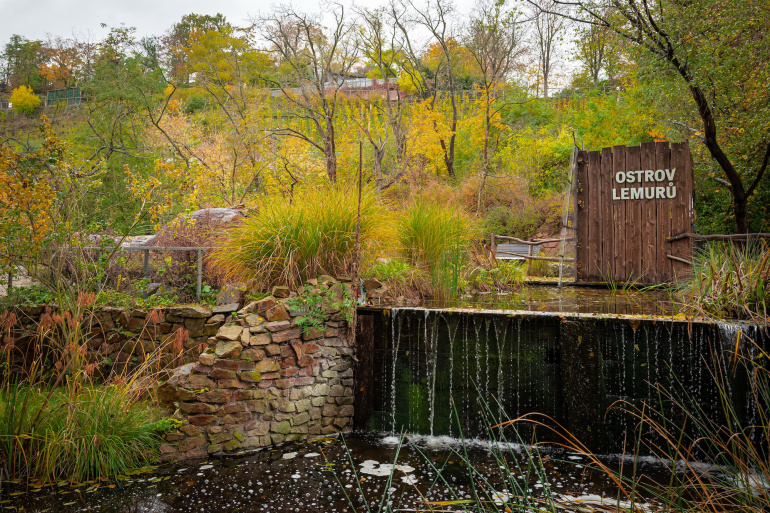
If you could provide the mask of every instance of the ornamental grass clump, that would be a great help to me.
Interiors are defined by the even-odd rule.
[[[717,242],[707,243],[695,256],[693,270],[693,279],[685,285],[680,295],[683,303],[700,314],[715,317],[762,321],[766,322],[770,313],[770,246],[765,239],[741,244]]]
[[[349,274],[353,268],[358,202],[357,190],[339,187],[307,189],[297,193],[290,199],[262,198],[252,215],[225,233],[219,247],[212,255],[216,266],[232,279],[247,281],[254,280],[257,287],[266,288],[276,285],[285,285],[293,289],[322,274],[337,276]],[[360,230],[360,256],[363,263],[373,256],[372,249],[380,247],[385,240],[388,223],[386,211],[372,191],[364,190],[361,203]]]
[[[470,252],[471,244],[478,234],[477,222],[465,211],[454,205],[417,199],[403,211],[396,221],[396,237],[399,250],[404,259],[416,268],[422,269],[428,273],[431,279],[434,291],[434,297],[442,297],[455,295],[461,287]]]
[[[0,456],[5,460],[4,464],[10,476],[33,478],[48,482],[63,478],[75,481],[83,481],[99,477],[122,474],[156,460],[162,433],[170,430],[171,422],[162,418],[160,410],[142,402],[134,400],[132,391],[127,385],[85,386],[73,392],[65,387],[52,391],[23,384],[10,384],[0,391]]]

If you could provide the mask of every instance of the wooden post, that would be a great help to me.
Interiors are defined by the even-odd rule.
[[[202,293],[202,249],[197,249],[197,269],[196,292],[196,296],[198,301],[202,300],[201,299]]]
[[[528,245],[528,257],[527,262],[526,275],[529,276],[530,274],[532,258],[531,260],[532,255],[532,251],[533,245]]]
[[[497,251],[496,244],[495,239],[496,241],[496,235],[493,233],[491,233],[491,244],[490,248],[492,255],[492,256],[495,260],[497,257]]]

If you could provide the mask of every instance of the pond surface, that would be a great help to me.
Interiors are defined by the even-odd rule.
[[[519,290],[511,293],[481,294],[453,301],[441,300],[424,300],[414,306],[418,306],[433,309],[462,308],[476,308],[488,310],[512,310],[559,313],[574,313],[671,316],[678,312],[677,305],[669,292],[663,289],[651,289],[643,290],[631,289],[625,290],[578,286],[565,286],[559,287],[555,284],[526,284]]]
[[[221,459],[195,460],[146,469],[117,479],[79,484],[60,482],[52,486],[26,488],[20,484],[5,485],[0,498],[2,511],[24,511],[65,513],[86,511],[123,513],[144,512],[347,512],[366,510],[365,500],[371,512],[386,510],[378,506],[384,494],[393,511],[429,511],[423,501],[440,501],[471,498],[472,494],[468,467],[457,454],[462,448],[458,441],[445,438],[418,437],[399,448],[398,437],[372,434],[348,436],[344,439],[324,438],[306,443],[277,446],[244,456]],[[515,479],[522,484],[527,483],[535,496],[544,500],[550,493],[554,500],[575,509],[604,501],[614,502],[616,491],[606,476],[587,466],[585,457],[563,452],[542,455],[546,478],[515,472]],[[494,511],[493,502],[508,501],[507,488],[500,478],[501,461],[480,442],[469,442],[469,460],[480,473],[475,479],[477,489],[491,498],[489,506]],[[515,447],[502,452],[506,464],[513,467],[525,460],[523,448]],[[435,511],[477,511],[455,505],[434,507]],[[390,468],[399,450],[398,465],[389,484]],[[660,473],[660,469],[649,463],[649,470]],[[478,484],[486,478],[489,484]],[[455,492],[448,491],[447,482]]]

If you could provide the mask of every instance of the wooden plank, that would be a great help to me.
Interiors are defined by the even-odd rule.
[[[588,258],[587,281],[601,281],[601,276],[598,268],[602,258],[601,212],[600,191],[601,152],[597,151],[593,151],[589,153],[588,168],[588,181],[587,185],[589,198],[588,205],[589,220],[588,225]]]
[[[625,220],[626,204],[630,200],[613,200],[612,190],[617,189],[619,194],[621,188],[625,187],[625,183],[618,183],[615,178],[618,173],[626,173],[626,147],[622,145],[612,147],[612,168],[609,183],[604,185],[608,190],[608,200],[611,208],[612,250],[610,258],[604,258],[611,262],[612,270],[609,275],[617,281],[626,281],[629,275],[626,266],[626,245],[628,241],[625,231],[626,227]]]
[[[615,277],[614,262],[614,246],[613,241],[614,237],[613,222],[612,194],[613,176],[613,159],[612,148],[603,148],[601,151],[601,163],[600,178],[598,181],[601,208],[600,215],[601,233],[600,231],[601,251],[601,258],[598,263],[599,272],[601,281],[606,281],[611,277]]]
[[[587,280],[588,244],[588,179],[587,175],[588,153],[584,151],[579,151],[578,154],[576,197],[576,252],[575,256],[576,260],[576,273],[578,282]]]
[[[625,200],[625,228],[624,232],[625,242],[625,264],[626,272],[629,281],[644,281],[642,261],[642,252],[644,241],[642,236],[643,226],[641,219],[641,205],[643,200],[635,199]],[[626,149],[625,171],[635,171],[641,169],[641,149],[638,145]],[[625,186],[634,189],[638,186],[636,182],[630,183],[626,181]]]
[[[671,165],[677,167],[673,183],[677,187],[676,196],[671,202],[673,211],[670,237],[685,232],[692,231],[692,201],[693,195],[692,182],[692,175],[693,171],[692,160],[687,143],[673,143],[671,150]],[[692,241],[684,239],[669,243],[671,247],[670,254],[683,260],[692,260]],[[692,268],[676,259],[672,259],[672,280],[681,280],[689,278],[692,272]]]
[[[641,239],[641,264],[645,283],[659,283],[659,279],[657,265],[657,203],[653,200],[643,199],[639,201],[640,205]],[[655,168],[656,157],[655,152],[656,144],[653,142],[646,142],[641,145],[641,156],[640,170],[651,170]],[[637,185],[644,187],[644,181],[640,181]]]
[[[665,242],[671,232],[671,211],[672,204],[671,200],[665,199],[656,199],[655,201],[657,212],[657,220],[655,244],[656,250],[657,274],[657,282],[660,283],[672,280],[672,261],[666,257],[667,253],[671,253],[671,245]],[[655,144],[655,162],[652,171],[671,168],[671,154],[668,142],[659,142]],[[646,187],[657,187],[655,182],[644,183]]]

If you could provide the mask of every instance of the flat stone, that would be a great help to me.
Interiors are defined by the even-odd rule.
[[[249,338],[249,342],[251,346],[262,346],[266,345],[271,344],[272,340],[270,334],[266,333],[261,333],[259,334],[252,334]]]
[[[256,326],[264,322],[265,319],[257,314],[249,314],[245,319],[249,326]]]
[[[175,316],[189,318],[207,318],[212,315],[212,311],[208,308],[197,306],[176,306],[168,308],[168,314]]]
[[[283,305],[276,305],[266,311],[265,315],[268,320],[272,322],[279,321],[289,321],[289,316],[286,310]]]
[[[226,325],[219,329],[216,336],[221,339],[233,341],[238,340],[241,335],[243,331],[243,327],[239,325]]]
[[[280,371],[280,364],[274,360],[266,359],[262,360],[255,365],[255,371],[261,374],[265,373],[276,372]]]
[[[283,321],[269,322],[264,325],[269,331],[274,333],[276,332],[285,330],[291,327],[291,323],[287,320]]]
[[[240,372],[239,376],[242,381],[247,382],[253,383],[257,383],[261,381],[261,374],[255,370],[256,371],[244,371]]]
[[[229,314],[237,311],[239,307],[239,303],[230,303],[216,306],[211,310],[215,314]]]
[[[256,311],[259,313],[263,313],[271,308],[277,304],[273,296],[268,296],[256,302]]]
[[[383,284],[378,280],[375,278],[369,278],[363,282],[363,286],[366,291],[381,288]]]
[[[272,333],[272,341],[275,343],[279,343],[287,341],[293,339],[299,339],[301,336],[301,329],[298,328]]]
[[[241,342],[233,341],[219,341],[216,346],[215,351],[216,355],[220,358],[239,358],[242,348]]]

